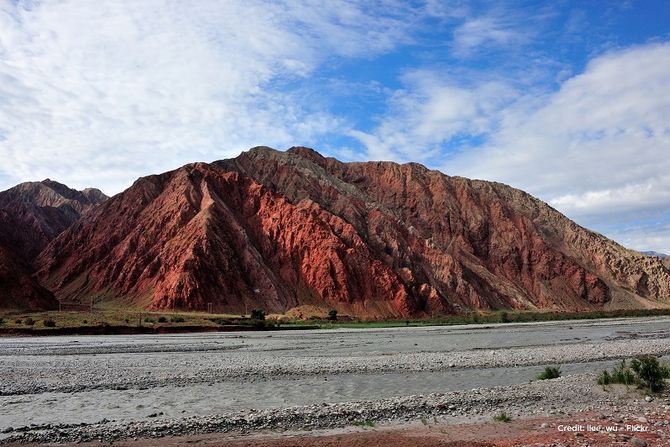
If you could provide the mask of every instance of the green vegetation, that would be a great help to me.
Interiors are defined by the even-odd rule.
[[[0,318],[0,326],[4,325],[4,319],[2,318]]]
[[[560,377],[561,375],[560,367],[551,367],[547,366],[549,367],[545,367],[544,371],[540,373],[536,376],[537,380],[545,380],[554,379]]]
[[[493,419],[498,422],[502,422],[507,423],[513,420],[512,419],[512,418],[504,411],[494,416]]]
[[[157,323],[163,323],[167,322],[167,321],[166,317],[162,316],[160,316],[157,321],[159,322]]]
[[[415,327],[472,324],[521,323],[559,320],[636,317],[670,315],[670,309],[602,311],[580,313],[562,312],[520,312],[516,311],[474,312],[462,315],[454,315],[418,320],[359,320],[332,310],[323,312],[320,317],[313,317],[306,320],[294,316],[274,314],[267,316],[265,309],[255,309],[247,316],[198,312],[177,312],[169,315],[123,304],[104,303],[99,305],[92,311],[58,311],[30,312],[12,311],[0,312],[0,317],[4,322],[0,330],[11,331],[18,328],[25,330],[29,327],[36,331],[54,329],[37,323],[46,320],[54,320],[56,328],[63,329],[96,326],[119,327],[142,327],[144,323],[150,326],[158,320],[163,327],[188,322],[190,327],[218,327],[225,326],[227,330],[232,330],[236,327],[261,329],[276,328],[280,325],[282,329],[379,328],[394,327]]]
[[[255,309],[251,311],[251,315],[250,316],[252,320],[263,321],[265,320],[266,316],[265,310],[261,309]]]
[[[54,320],[50,319],[46,319],[44,320],[43,321],[43,326],[49,328],[51,328],[56,327],[56,323]]]
[[[670,365],[660,363],[655,355],[640,355],[632,359],[629,366],[624,360],[610,372],[604,369],[597,377],[597,383],[604,386],[612,384],[637,385],[639,389],[644,389],[650,392],[660,392],[665,386],[665,379],[670,378]]]
[[[357,420],[353,422],[353,425],[360,427],[374,427],[375,425],[374,421],[373,421],[369,419],[364,419],[366,420]]]

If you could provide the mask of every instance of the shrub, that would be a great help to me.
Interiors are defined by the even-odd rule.
[[[170,320],[173,323],[181,323],[185,322],[185,321],[184,317],[180,316],[176,315],[178,316],[172,316]]]
[[[19,325],[23,324],[23,321],[20,319],[16,319],[15,322],[15,324]]]
[[[1,327],[4,323],[4,319],[2,318],[0,318],[0,325]]]
[[[43,324],[45,328],[46,327],[52,328],[56,326],[56,322],[54,320],[50,319],[45,319],[47,320],[43,320]]]
[[[608,385],[612,383],[613,383],[612,378],[610,374],[607,370],[603,370],[598,376],[597,379],[597,383],[600,385]]]
[[[664,380],[670,377],[670,365],[662,365],[654,355],[640,355],[631,360],[629,367],[624,360],[610,372],[605,370],[600,373],[597,378],[598,385],[620,384],[629,385],[637,384],[639,388],[645,388],[652,392],[656,392],[662,390],[665,385]]]
[[[553,379],[557,378],[561,376],[560,367],[551,367],[547,366],[549,367],[545,367],[544,371],[538,374],[536,377],[539,380],[544,380]]]
[[[255,309],[251,311],[251,319],[256,320],[262,321],[265,320],[265,315],[266,317],[265,311],[262,309]]]
[[[661,391],[664,387],[664,379],[666,368],[660,365],[655,355],[642,355],[634,358],[631,362],[631,368],[636,374],[639,380],[639,385],[653,392]]]
[[[499,315],[499,322],[502,323],[506,323],[510,322],[508,313],[506,311],[502,311]]]
[[[167,320],[164,316],[160,316],[157,321],[159,322],[157,323],[165,323]]]
[[[328,316],[328,320],[332,321],[336,321],[337,319],[337,314],[338,314],[337,310],[333,309],[329,311]]]
[[[504,412],[502,412],[498,414],[493,417],[494,420],[500,422],[504,422],[506,423],[511,421],[513,419],[503,411]]]
[[[85,318],[82,323],[84,324],[88,324],[88,322]]]
[[[33,326],[35,324],[35,320],[33,320],[33,319],[29,317],[24,320],[24,324],[29,326]]]
[[[614,368],[610,377],[612,382],[627,385],[632,385],[637,383],[637,380],[633,371],[626,365],[626,361],[622,360],[620,365]]]
[[[125,318],[124,320],[127,325],[130,321],[129,318]]]

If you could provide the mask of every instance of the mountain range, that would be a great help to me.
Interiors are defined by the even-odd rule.
[[[365,318],[419,317],[497,309],[546,309],[580,311],[600,309],[657,308],[670,306],[670,271],[659,257],[642,255],[578,225],[542,201],[504,184],[448,176],[415,163],[370,162],[344,163],[300,146],[283,152],[260,146],[231,159],[208,163],[194,163],[166,173],[141,178],[123,192],[109,199],[97,190],[75,191],[53,181],[22,184],[0,194],[0,307],[54,307],[55,299],[85,302],[94,297],[151,309],[213,310],[238,314],[254,307],[277,313],[308,305]]]

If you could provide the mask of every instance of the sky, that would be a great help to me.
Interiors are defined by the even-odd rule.
[[[264,145],[280,149],[303,144],[344,161],[387,160],[422,163],[447,174],[503,182],[533,194],[579,223],[632,248],[670,253],[670,1],[507,1],[191,0],[0,0],[0,191],[20,182],[50,178],[79,189],[94,186],[111,195],[122,191],[140,176],[163,172],[193,161],[212,161],[235,156],[253,146]]]

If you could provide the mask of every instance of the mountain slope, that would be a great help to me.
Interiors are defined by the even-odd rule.
[[[32,276],[31,261],[48,243],[96,205],[106,200],[106,196],[97,189],[89,189],[79,192],[49,179],[42,182],[24,183],[0,193],[0,308],[41,310],[57,308],[57,302],[53,294],[41,286]]]
[[[0,309],[43,310],[58,309],[58,303],[53,294],[40,285],[30,274],[30,267],[19,259],[12,253],[0,246]]]
[[[497,308],[585,310],[589,309],[668,306],[670,302],[670,273],[657,259],[644,257],[575,224],[550,207],[525,193],[501,184],[450,177],[416,164],[400,165],[388,162],[342,163],[303,147],[280,152],[267,148],[256,148],[235,158],[210,164],[196,163],[161,175],[142,178],[129,189],[96,208],[51,243],[36,260],[39,278],[61,298],[82,299],[94,294],[123,299],[149,307],[203,309],[211,302],[217,310],[238,312],[258,306],[276,312],[305,304],[338,309],[365,317],[401,317]]]
[[[75,222],[84,214],[97,205],[105,201],[107,197],[100,191],[96,189],[87,189],[83,191],[77,191],[57,182],[48,179],[41,182],[29,182],[20,184],[8,190],[0,192],[0,210],[5,210],[0,215],[0,229],[4,234],[4,242],[6,247],[10,249],[24,261],[30,262],[49,242]]]

